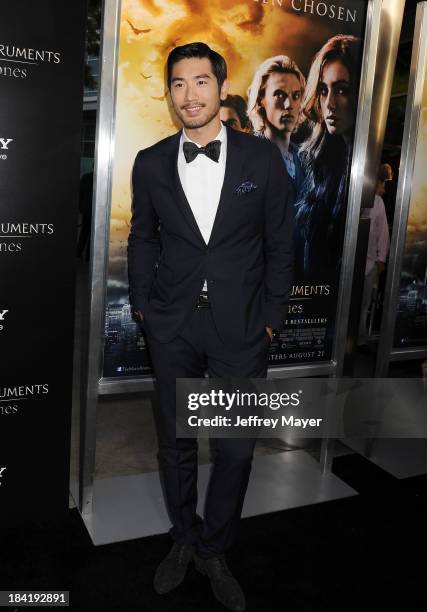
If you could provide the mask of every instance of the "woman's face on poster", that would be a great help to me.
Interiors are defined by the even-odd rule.
[[[355,118],[354,114],[353,99],[349,72],[345,65],[339,60],[335,60],[325,64],[322,73],[318,88],[318,92],[319,100],[322,116],[328,131],[331,135],[342,135],[350,131],[353,127]]]
[[[303,92],[298,77],[292,73],[283,73],[273,72],[268,77],[265,87],[265,93],[260,105],[264,108],[266,123],[279,132],[293,132],[297,125],[299,119]]]

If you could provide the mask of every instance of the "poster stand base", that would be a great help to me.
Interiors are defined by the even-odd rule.
[[[94,480],[93,512],[82,517],[94,545],[100,545],[145,537],[165,533],[169,530],[170,524],[164,504],[158,472]],[[243,509],[242,517],[254,516],[352,496],[358,493],[333,474],[325,476],[320,473],[318,462],[303,450],[298,450],[254,457],[251,476]],[[203,505],[209,477],[210,463],[199,467],[198,485],[199,489],[198,513],[203,516]]]

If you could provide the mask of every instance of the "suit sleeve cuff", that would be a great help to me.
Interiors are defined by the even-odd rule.
[[[285,315],[285,313],[270,306],[266,306],[266,314],[265,318],[267,327],[270,327],[275,330],[280,330],[283,326]]]
[[[130,304],[133,312],[140,312],[144,314],[147,306],[147,299],[140,296],[134,298],[130,297]]]

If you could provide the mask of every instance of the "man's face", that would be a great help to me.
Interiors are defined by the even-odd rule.
[[[237,113],[234,108],[228,107],[220,107],[220,117],[221,121],[225,123],[227,126],[232,128],[238,131],[245,131],[241,124],[240,119]]]
[[[388,164],[384,164],[384,167],[387,175],[385,179],[385,181],[392,181],[393,179],[393,171],[392,167]]]
[[[210,123],[213,119],[219,115],[220,101],[226,98],[228,91],[228,82],[224,82],[220,91],[209,58],[197,58],[182,59],[172,66],[170,93],[175,112],[185,128],[190,129],[202,128]]]
[[[349,71],[339,59],[325,64],[319,86],[319,99],[322,115],[329,133],[335,135],[341,135],[351,130],[355,121],[353,106],[353,99]]]
[[[265,111],[266,122],[277,131],[288,132],[293,132],[298,122],[300,111],[303,93],[300,82],[296,75],[291,73],[280,73],[274,72],[268,76],[266,84],[264,97],[261,102],[261,105]]]

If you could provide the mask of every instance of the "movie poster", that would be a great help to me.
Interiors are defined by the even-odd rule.
[[[405,246],[404,250],[400,283],[400,296],[396,321],[394,343],[394,348],[399,349],[422,347],[427,347],[427,179],[426,175],[427,157],[427,74],[425,75],[424,84],[420,111],[413,175],[411,182],[411,193]]]
[[[225,57],[227,63],[231,98],[228,107],[222,108],[222,118],[228,125],[274,141],[282,153],[284,170],[289,173],[295,209],[296,263],[294,285],[283,329],[271,346],[270,367],[331,360],[336,315],[340,266],[347,208],[347,195],[352,155],[367,3],[360,0],[344,0],[340,3],[311,0],[210,0],[123,0],[121,11],[108,276],[105,325],[104,378],[150,375],[151,371],[143,335],[133,320],[129,304],[127,273],[127,243],[131,214],[130,174],[137,152],[174,133],[177,129],[165,85],[165,62],[168,54],[175,46],[202,40]],[[284,81],[292,84],[292,95],[285,100],[281,92]]]

